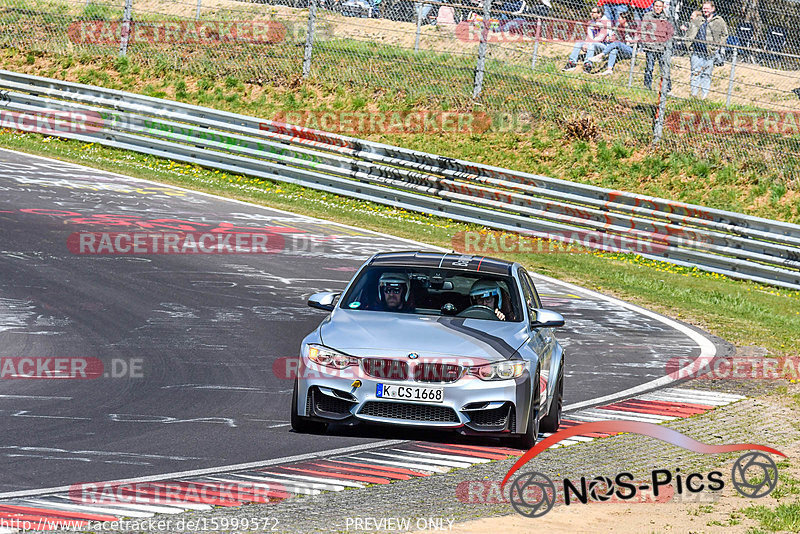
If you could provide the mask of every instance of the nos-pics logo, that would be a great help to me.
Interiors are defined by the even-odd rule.
[[[523,472],[514,477],[509,490],[510,501],[514,509],[523,516],[534,518],[546,515],[559,500],[566,505],[581,503],[602,502],[615,498],[624,501],[634,499],[641,492],[651,492],[656,497],[667,489],[680,495],[706,491],[719,492],[725,487],[724,473],[719,471],[683,473],[677,468],[673,471],[665,469],[653,469],[647,479],[634,481],[634,475],[628,472],[622,472],[612,476],[582,477],[578,480],[565,479],[555,482],[543,473],[532,471]],[[747,498],[760,498],[770,494],[776,487],[778,479],[777,465],[765,452],[786,457],[782,452],[763,445],[747,444],[712,445],[697,441],[674,430],[651,423],[628,421],[600,421],[577,425],[558,432],[544,439],[521,457],[507,473],[501,485],[505,485],[520,468],[548,447],[568,437],[594,432],[601,432],[611,434],[625,432],[649,436],[698,453],[715,454],[739,451],[747,451],[736,460],[730,472],[730,481],[738,493]]]

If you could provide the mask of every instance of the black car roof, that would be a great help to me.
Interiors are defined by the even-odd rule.
[[[376,254],[369,265],[376,266],[409,267],[439,267],[491,274],[502,275],[510,275],[513,263],[493,258],[455,253],[407,251],[403,252],[392,252]]]

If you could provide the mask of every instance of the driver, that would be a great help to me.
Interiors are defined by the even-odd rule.
[[[472,306],[484,306],[490,308],[495,314],[499,320],[505,321],[505,315],[500,309],[502,306],[502,294],[498,283],[490,280],[478,280],[472,286],[470,292],[470,298]]]
[[[379,306],[385,311],[402,312],[406,311],[409,305],[410,287],[409,277],[404,273],[385,272],[379,277],[379,286],[378,290],[379,296]]]

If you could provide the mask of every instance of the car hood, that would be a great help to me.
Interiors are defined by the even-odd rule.
[[[325,346],[357,356],[406,356],[413,351],[422,357],[453,356],[485,359],[491,361],[510,359],[529,336],[525,323],[417,315],[359,310],[355,311],[337,309],[320,327],[320,339]]]

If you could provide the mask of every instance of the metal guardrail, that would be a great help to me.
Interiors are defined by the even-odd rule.
[[[315,189],[519,233],[529,233],[542,237],[591,233],[632,238],[653,245],[643,257],[704,269],[734,277],[800,290],[800,226],[773,220],[503,169],[236,114],[114,90],[0,70],[0,88],[7,90],[4,106],[7,111],[37,113],[56,110],[99,114],[103,124],[82,133],[64,133],[60,136],[267,179],[294,183]]]

